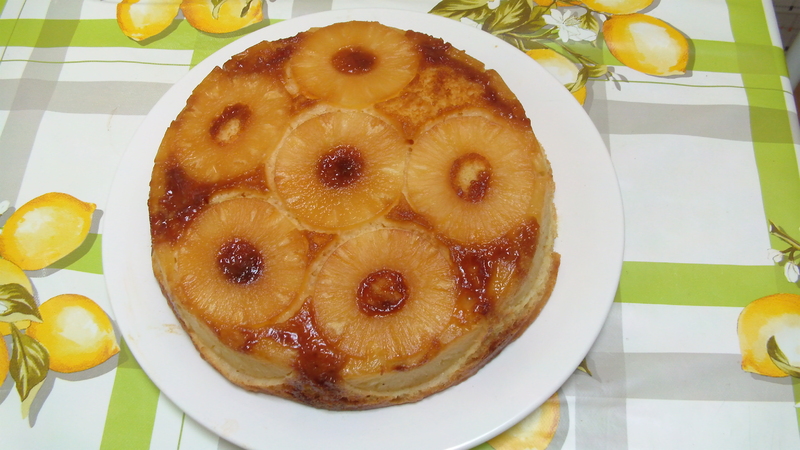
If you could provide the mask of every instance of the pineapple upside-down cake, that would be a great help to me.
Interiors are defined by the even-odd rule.
[[[149,201],[154,272],[170,305],[204,359],[235,384],[249,390],[271,394],[321,408],[347,410],[372,408],[416,401],[467,379],[521,334],[536,317],[553,289],[560,259],[553,249],[556,227],[551,168],[519,101],[496,72],[440,39],[371,22],[345,22],[307,31],[290,38],[256,44],[213,70],[196,88],[167,130],[154,162]]]

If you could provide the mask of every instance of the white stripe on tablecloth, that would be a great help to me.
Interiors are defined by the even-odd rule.
[[[797,432],[797,419],[792,402],[775,403],[771,402],[690,401],[628,399],[628,436],[630,448],[654,450],[693,449],[779,449],[800,448],[800,436]]]
[[[737,105],[748,106],[747,97],[742,76],[737,73],[709,72],[705,71],[693,71],[690,76],[665,78],[650,76],[624,66],[614,66],[612,70],[614,75],[622,80],[616,83],[612,81],[596,81],[590,85],[595,89],[605,89],[607,99],[611,101],[642,103],[653,103],[675,105]]]
[[[665,21],[693,40],[709,40],[734,42],[733,33],[727,18],[729,14],[726,0],[696,0],[691,3],[690,11],[687,11],[687,3],[673,0],[655,2],[655,7],[646,9],[642,12]],[[709,20],[712,16],[716,20]]]
[[[184,414],[164,393],[160,393],[158,399],[150,443],[150,449],[178,449],[181,436],[181,427],[184,420]]]
[[[107,114],[71,114],[46,111],[42,117],[37,138],[32,147],[26,172],[19,189],[19,198],[10,199],[18,207],[28,200],[44,193],[53,191],[66,192],[84,201],[95,203],[100,210],[105,208],[107,197],[121,157],[144,117],[117,115],[110,109]]]
[[[141,81],[173,84],[180,80],[189,70],[189,66],[175,65],[165,65],[147,64],[127,61],[109,62],[82,61],[64,64],[59,80],[63,81],[88,82],[105,81],[124,82],[143,82]]]
[[[766,225],[758,171],[753,153],[752,143],[678,135],[613,135],[609,136],[611,144],[611,155],[622,192],[626,232],[625,261],[634,261],[748,265],[772,265],[766,253],[770,246]]]
[[[719,307],[689,306],[622,303],[623,342],[626,353],[705,353],[740,354],[738,339],[735,329],[741,307]]]

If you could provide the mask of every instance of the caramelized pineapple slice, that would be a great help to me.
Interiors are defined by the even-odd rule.
[[[432,127],[416,139],[412,149],[407,176],[408,199],[413,209],[427,219],[437,231],[454,240],[464,243],[485,243],[503,235],[523,222],[532,212],[531,203],[540,200],[544,191],[539,184],[543,184],[543,166],[537,163],[540,150],[533,135],[480,116],[460,116],[448,119]]]
[[[167,150],[175,155],[190,176],[205,182],[213,182],[234,177],[260,167],[276,145],[286,128],[290,100],[288,94],[278,81],[265,74],[253,73],[229,73],[217,68],[198,86],[187,102],[187,106],[172,125],[170,131],[166,135],[164,144],[173,147]]]
[[[396,202],[401,194],[406,157],[409,151],[407,143],[392,126],[373,116],[360,112],[332,112],[317,116],[303,123],[290,132],[276,152],[274,167],[274,182],[277,192],[287,208],[307,224],[325,229],[335,229],[357,225],[388,211]]]
[[[326,337],[336,342],[340,349],[351,356],[369,358],[385,364],[394,359],[410,356],[429,348],[444,329],[453,314],[457,293],[454,279],[454,269],[447,250],[444,246],[419,233],[396,229],[382,229],[362,234],[345,242],[325,262],[315,283],[312,303],[317,320]]]
[[[304,279],[307,262],[307,243],[300,231],[274,207],[265,201],[253,198],[239,198],[209,205],[196,217],[176,248],[180,249],[177,258],[177,271],[179,286],[186,307],[195,314],[205,319],[213,328],[237,327],[255,327],[265,325],[295,304]]]
[[[289,63],[291,74],[296,78],[301,90],[307,97],[321,99],[337,105],[355,108],[367,106],[390,98],[396,95],[416,76],[419,65],[419,57],[414,46],[402,31],[373,22],[346,22],[332,25],[310,33]]]

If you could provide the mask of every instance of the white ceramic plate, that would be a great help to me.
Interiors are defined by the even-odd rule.
[[[140,365],[163,393],[198,422],[235,444],[252,448],[441,449],[468,448],[482,443],[518,422],[559,389],[587,353],[601,329],[614,298],[621,269],[623,249],[623,218],[619,188],[607,149],[585,111],[561,85],[529,57],[495,37],[455,21],[432,15],[392,10],[365,9],[335,11],[299,17],[263,28],[230,44],[196,66],[158,102],[143,123],[126,152],[112,188],[105,219],[103,254],[104,268],[114,314],[124,338]],[[498,71],[520,99],[551,162],[555,176],[559,231],[556,249],[563,255],[558,281],[549,303],[529,329],[482,370],[465,382],[417,403],[360,412],[334,412],[319,410],[274,397],[249,393],[231,384],[200,358],[165,301],[151,271],[147,195],[153,160],[165,130],[183,107],[190,93],[212,68],[257,42],[292,36],[309,28],[347,20],[373,20],[402,29],[411,29],[444,39]]]

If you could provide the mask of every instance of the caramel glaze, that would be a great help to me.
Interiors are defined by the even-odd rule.
[[[354,75],[367,73],[372,70],[376,63],[377,57],[373,54],[359,47],[345,47],[334,54],[331,60],[331,62],[335,69],[344,74],[349,74]]]
[[[526,116],[522,106],[517,99],[510,100],[495,88],[495,83],[499,81],[499,77],[493,78],[488,71],[484,71],[483,64],[473,59],[443,40],[421,33],[409,30],[405,35],[414,42],[421,56],[420,70],[427,66],[447,66],[466,78],[483,86],[483,100],[500,115],[508,119],[519,122],[526,126],[530,126],[530,121]]]
[[[408,287],[402,273],[393,270],[385,269],[380,269],[370,274],[361,282],[357,291],[356,300],[360,310],[364,314],[374,317],[383,317],[394,313],[403,307],[409,296]]]
[[[317,173],[318,177],[322,184],[332,189],[337,189],[344,188],[357,181],[363,176],[363,168],[365,164],[363,156],[357,148],[350,145],[339,145],[331,150],[320,158],[318,162]]]
[[[295,36],[272,42],[264,41],[234,56],[223,65],[224,70],[233,73],[266,73],[285,82],[285,66],[307,34],[301,33]],[[295,115],[304,110],[313,106],[320,101],[316,99],[310,99],[302,95],[292,96],[290,107],[290,114]]]
[[[533,218],[505,235],[485,244],[462,244],[438,234],[438,239],[448,247],[457,271],[460,303],[456,316],[464,323],[470,323],[469,315],[485,315],[491,311],[494,299],[490,289],[490,282],[498,264],[502,263],[513,268],[515,274],[520,275],[527,273],[538,241],[539,223]],[[398,204],[387,215],[388,219],[400,222],[410,222],[429,230],[433,229],[430,223],[421,215],[414,211],[403,196]]]
[[[401,222],[411,222],[422,227],[427,230],[431,230],[432,226],[426,218],[413,210],[404,195],[401,198],[397,205],[391,209],[387,215],[388,219]]]
[[[284,346],[298,350],[299,354],[294,366],[300,376],[300,382],[294,385],[292,395],[311,401],[323,397],[327,397],[338,390],[337,382],[340,378],[339,374],[345,362],[344,358],[335,346],[328,342],[320,333],[316,324],[310,301],[306,301],[297,314],[285,323],[266,329],[264,335]],[[312,381],[306,384],[302,381]]]
[[[538,238],[539,224],[534,218],[519,227],[487,244],[461,244],[439,235],[439,239],[448,246],[457,271],[457,281],[460,292],[459,298],[463,308],[468,312],[480,315],[486,315],[492,312],[496,300],[491,290],[492,277],[497,271],[498,264],[502,263],[513,268],[514,274],[518,276],[526,273],[536,247]]]
[[[159,198],[151,198],[150,202],[156,202],[157,206],[152,204],[150,217],[151,235],[153,242],[176,242],[193,219],[208,202],[214,192],[236,187],[251,189],[264,192],[268,191],[263,169],[255,169],[236,178],[215,183],[202,183],[192,178],[180,167],[174,163],[166,162],[164,169],[157,167],[156,170],[163,170],[165,175],[165,187],[163,195]]]
[[[321,251],[335,239],[336,235],[308,230],[302,230],[301,232],[307,240],[309,245],[308,256],[308,260],[311,261],[315,259],[319,253]]]
[[[250,118],[252,114],[250,108],[246,105],[239,103],[227,106],[217,118],[213,122],[209,130],[209,133],[214,141],[220,145],[225,145],[235,140],[239,133],[243,133],[246,128],[250,125]],[[235,132],[230,137],[226,132],[228,128],[235,128]],[[230,126],[235,122],[235,127]]]
[[[253,282],[263,275],[264,267],[264,263],[263,256],[257,248],[251,243],[245,240],[238,238],[234,238],[229,241],[218,251],[217,258],[218,267],[229,282],[241,285],[246,285]]]
[[[296,36],[275,41],[264,41],[233,57],[224,64],[223,68],[227,71],[243,73],[256,73],[273,72],[282,73],[286,62],[290,59],[298,44],[306,35],[302,33]]]

